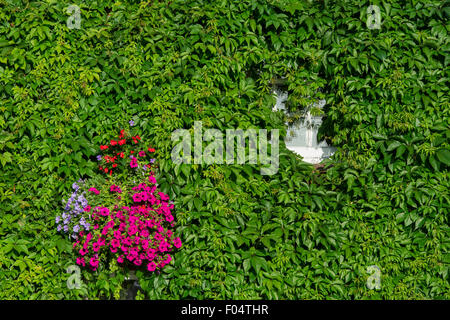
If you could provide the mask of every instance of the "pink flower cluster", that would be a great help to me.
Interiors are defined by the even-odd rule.
[[[110,188],[110,192],[113,192],[122,193],[122,191],[120,187],[116,185],[113,184]]]
[[[100,191],[93,187],[89,189],[89,191],[97,195],[101,192]]]
[[[92,213],[92,218],[95,222],[94,230],[86,234],[80,232],[80,236],[74,247],[80,256],[76,260],[77,265],[88,266],[93,270],[97,270],[99,263],[99,257],[109,252],[116,256],[117,262],[121,264],[128,263],[137,266],[145,265],[148,271],[154,271],[168,265],[172,259],[170,252],[181,247],[181,238],[175,237],[171,229],[174,225],[174,219],[172,212],[174,205],[168,203],[169,197],[165,194],[157,191],[157,187],[142,183],[133,188],[132,198],[135,203],[131,206],[114,207],[111,211],[108,207],[98,206],[94,208],[84,209]],[[112,185],[110,191],[119,192],[118,186]],[[152,174],[149,180],[155,185],[156,180]]]

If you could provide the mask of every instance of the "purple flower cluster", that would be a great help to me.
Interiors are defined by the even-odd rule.
[[[55,221],[57,225],[57,231],[62,231],[66,233],[72,233],[70,237],[75,238],[79,231],[83,229],[89,231],[90,225],[85,219],[82,215],[84,208],[88,205],[88,201],[85,197],[85,191],[79,194],[80,186],[76,182],[72,184],[72,189],[74,190],[66,202],[64,199],[63,202],[65,205],[64,211],[61,215],[56,217]],[[82,182],[80,179],[78,183]]]

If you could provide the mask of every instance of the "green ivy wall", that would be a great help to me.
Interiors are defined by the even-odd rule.
[[[158,151],[160,185],[175,200],[177,225],[184,245],[175,255],[173,264],[160,275],[137,272],[141,288],[138,299],[449,299],[449,231],[450,191],[449,174],[449,27],[450,3],[446,1],[272,1],[252,0],[228,1],[208,0],[140,1],[34,1],[0,0],[0,299],[118,299],[126,272],[115,268],[81,272],[82,289],[68,289],[66,268],[75,263],[69,240],[56,232],[54,217],[62,210],[61,201],[76,179],[95,175],[95,156],[100,145],[132,119],[141,130],[143,139],[150,140]],[[193,121],[202,121],[204,128],[280,129],[285,136],[285,115],[271,110],[275,100],[271,93],[277,79],[285,79],[291,108],[302,109],[318,99],[327,99],[320,136],[338,148],[336,156],[323,167],[314,168],[280,145],[280,170],[273,176],[261,176],[258,165],[174,165],[170,159],[172,130],[193,127]],[[66,8],[73,3],[81,9],[81,29],[68,29]],[[378,5],[381,12],[381,29],[367,28],[367,6]],[[381,273],[381,289],[369,289],[367,267],[377,265]]]

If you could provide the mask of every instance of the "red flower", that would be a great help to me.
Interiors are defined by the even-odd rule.
[[[124,154],[125,153],[121,152],[117,154],[122,158],[124,158]]]
[[[104,168],[104,172],[107,173],[108,173],[108,168]]]
[[[154,152],[157,151],[153,148],[150,148],[149,146],[148,151],[150,152]]]
[[[103,150],[109,149],[108,148],[108,146],[106,145],[100,145],[100,149]]]
[[[111,142],[111,146],[113,146],[117,145],[117,141],[113,140],[111,140],[110,144]]]
[[[139,142],[137,141],[142,139],[137,135],[138,136],[132,137],[132,138],[135,144]]]
[[[123,128],[120,132],[119,137],[120,138],[124,137],[124,132]]]
[[[118,143],[120,144],[118,145],[122,145],[126,143],[126,140],[124,139],[120,140],[119,141]]]
[[[115,162],[113,165],[113,168],[117,167],[117,164]]]

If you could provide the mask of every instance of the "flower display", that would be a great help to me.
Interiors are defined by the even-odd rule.
[[[115,254],[115,258],[120,264],[128,262],[138,266],[145,264],[149,271],[161,269],[170,262],[172,258],[170,252],[181,247],[181,240],[177,237],[173,237],[173,232],[169,229],[174,226],[172,213],[173,205],[168,203],[168,197],[164,194],[157,191],[157,187],[142,183],[133,188],[132,197],[134,203],[130,206],[115,207],[111,210],[106,207],[99,206],[92,209],[92,216],[97,225],[101,226],[95,231],[81,234],[74,248],[78,252],[77,265],[88,265],[95,270],[98,266],[99,255],[110,253]]]
[[[87,181],[80,180],[72,185],[73,192],[65,202],[64,212],[55,218],[57,230],[68,234],[74,241],[73,248],[76,255],[75,264],[95,270],[111,259],[121,265],[127,265],[153,272],[162,269],[172,261],[171,253],[181,247],[181,239],[174,236],[175,219],[173,211],[175,206],[169,202],[169,196],[159,191],[155,174],[155,158],[150,159],[147,153],[156,153],[155,149],[148,146],[144,148],[140,135],[130,136],[122,129],[117,140],[111,139],[109,144],[100,145],[101,154],[95,157],[99,163],[99,173],[108,175]]]

